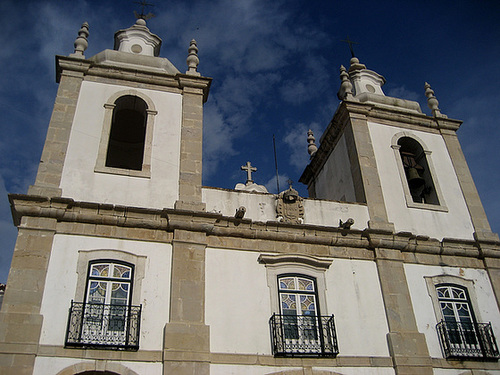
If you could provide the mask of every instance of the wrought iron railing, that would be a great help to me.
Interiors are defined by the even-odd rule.
[[[338,353],[338,347],[334,321],[334,316],[311,316],[283,315],[273,314],[270,319],[271,341],[273,354],[277,357],[304,357],[308,356],[321,357],[335,357]]]
[[[141,306],[100,304],[72,302],[69,315],[66,338],[66,346],[75,347],[87,347],[136,350],[139,348],[140,320],[141,314]]]
[[[445,358],[456,359],[469,359],[496,360],[500,358],[500,354],[498,348],[492,328],[491,323],[464,323],[442,321],[436,325]]]

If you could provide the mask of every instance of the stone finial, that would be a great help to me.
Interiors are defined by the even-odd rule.
[[[352,90],[353,87],[351,81],[350,83],[349,75],[346,69],[342,64],[340,68],[340,73],[341,85],[337,95],[339,100],[352,100],[353,97]]]
[[[318,149],[318,148],[315,143],[315,138],[312,130],[310,128],[307,133],[308,135],[307,139],[308,145],[308,152],[311,158],[314,156]]]
[[[185,74],[200,75],[200,73],[196,71],[199,63],[197,43],[196,43],[195,39],[191,39],[190,45],[188,49],[188,56],[186,61],[188,66],[188,70]]]
[[[251,166],[251,162],[247,161],[246,165],[240,167],[242,168],[240,169],[246,171],[247,175],[247,179],[245,184],[240,183],[236,184],[235,189],[236,190],[252,192],[257,192],[268,193],[267,189],[265,186],[256,184],[253,180],[252,177],[252,172],[256,172],[258,168]]]
[[[427,103],[432,112],[432,115],[436,117],[445,117],[445,116],[441,114],[439,107],[438,109],[439,103],[437,99],[434,94],[434,92],[431,87],[429,83],[425,82],[425,94],[427,98]]]
[[[88,46],[88,42],[87,38],[89,35],[89,24],[86,22],[84,22],[81,27],[78,33],[79,34],[74,43],[74,53],[70,54],[70,56],[74,57],[85,58],[84,53]]]
[[[360,63],[359,59],[357,57],[353,57],[350,59],[350,63],[349,72],[356,70],[362,70],[366,69],[366,66],[364,64]]]

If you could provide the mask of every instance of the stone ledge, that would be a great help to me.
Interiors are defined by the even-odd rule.
[[[481,259],[486,256],[491,259],[500,259],[500,242],[493,241],[483,246],[484,250],[480,251],[480,245],[477,241],[445,238],[441,241],[435,239],[406,232],[393,234],[388,230],[367,229],[363,231],[353,229],[345,230],[335,227],[281,223],[272,221],[268,222],[239,221],[233,217],[226,217],[221,214],[190,210],[145,208],[87,202],[77,202],[71,199],[60,197],[49,198],[40,196],[10,194],[9,198],[15,223],[19,225],[22,218],[36,217],[57,220],[57,232],[71,233],[76,230],[83,234],[122,237],[124,234],[147,240],[171,241],[171,235],[162,236],[160,232],[171,233],[177,229],[195,232],[206,233],[210,246],[226,247],[222,241],[215,241],[216,237],[231,238],[234,245],[242,241],[253,240],[288,243],[291,247],[289,253],[304,245],[317,246],[323,256],[342,256],[345,247],[350,252],[361,251],[360,257],[373,259],[373,250],[377,248],[397,250],[405,254],[416,254],[397,258],[405,261],[412,259],[419,264],[424,255],[444,257],[460,257],[472,259]],[[256,247],[261,251],[282,252],[273,246],[265,245]],[[321,251],[321,246],[325,246],[325,250]],[[437,261],[430,261],[434,265]]]
[[[144,350],[134,351],[112,350],[92,349],[70,348],[65,348],[61,346],[49,345],[39,345],[37,354],[38,356],[71,358],[80,359],[105,360],[111,360],[137,362],[162,362],[162,350]]]

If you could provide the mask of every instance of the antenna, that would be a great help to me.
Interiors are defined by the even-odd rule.
[[[273,140],[274,156],[276,173],[277,191],[278,195],[280,191],[279,184],[279,180],[278,167],[276,149],[275,136],[273,133]]]

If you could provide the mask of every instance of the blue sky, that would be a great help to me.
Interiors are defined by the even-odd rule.
[[[214,79],[205,111],[204,185],[231,188],[238,182],[245,182],[245,174],[239,167],[249,161],[258,168],[253,180],[275,190],[272,136],[276,136],[281,187],[289,177],[304,197],[306,189],[297,182],[308,160],[306,130],[312,127],[318,140],[338,106],[339,66],[349,64],[349,48],[342,40],[348,36],[359,44],[355,46],[356,54],[363,64],[386,77],[385,94],[418,101],[424,112],[429,113],[424,96],[424,81],[432,84],[444,115],[465,121],[458,133],[462,146],[493,229],[500,232],[500,207],[497,191],[500,184],[499,163],[500,115],[500,3],[496,1],[426,1],[338,1],[260,0],[158,1],[152,10],[157,16],[148,22],[149,28],[163,39],[161,57],[167,57],[181,71],[186,71],[187,48],[192,37],[198,41],[201,73]],[[0,4],[2,72],[0,78],[1,139],[0,146],[0,282],[6,282],[17,230],[12,223],[7,193],[25,193],[34,180],[56,92],[54,54],[67,55],[73,52],[73,44],[82,21],[89,21],[90,27],[88,57],[113,46],[113,32],[133,25],[133,11],[138,9],[133,1],[17,1],[3,0]]]

